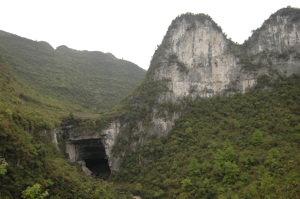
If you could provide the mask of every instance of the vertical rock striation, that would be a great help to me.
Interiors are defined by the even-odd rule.
[[[254,31],[253,35],[246,43],[247,49],[253,53],[258,53],[266,50],[271,51],[276,51],[282,53],[291,48],[295,48],[299,50],[300,44],[300,37],[299,33],[300,31],[299,14],[299,10],[291,8],[286,8],[280,10],[274,14],[270,16],[270,18],[264,22],[261,28]]]
[[[169,29],[159,50],[159,53],[153,59],[160,60],[158,64],[154,66],[153,77],[154,80],[160,80],[165,79],[169,80],[167,84],[168,91],[161,94],[160,101],[176,101],[185,96],[190,95],[194,98],[199,97],[211,97],[223,91],[229,84],[237,79],[241,66],[237,64],[238,60],[230,49],[232,42],[226,38],[220,27],[208,16],[203,14],[197,15],[189,14],[185,14],[174,20]]]

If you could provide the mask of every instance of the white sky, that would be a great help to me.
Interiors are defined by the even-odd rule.
[[[55,48],[61,45],[66,45],[71,49],[110,52],[119,58],[123,58],[132,62],[147,70],[149,66],[151,58],[156,48],[161,42],[172,20],[182,13],[190,12],[195,13],[204,13],[210,15],[213,19],[234,42],[242,43],[251,35],[251,31],[260,27],[265,20],[279,9],[288,6],[296,7],[300,8],[300,0],[180,0],[153,0],[149,1],[139,0],[0,0],[0,30],[6,31],[20,36],[39,41],[46,41]]]

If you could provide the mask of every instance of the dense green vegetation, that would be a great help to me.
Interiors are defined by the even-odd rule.
[[[25,198],[44,198],[47,194],[49,198],[105,198],[109,199],[114,198],[126,198],[126,195],[119,195],[113,187],[111,183],[104,182],[100,180],[91,179],[84,176],[80,168],[67,162],[63,154],[56,147],[52,142],[52,137],[51,130],[60,123],[61,117],[67,116],[63,105],[54,100],[44,97],[20,82],[13,73],[4,58],[0,56],[0,151],[0,199]]]
[[[237,94],[230,97],[218,97],[193,101],[190,96],[176,102],[158,103],[158,96],[169,89],[165,83],[171,80],[165,79],[159,81],[153,80],[154,69],[159,66],[165,50],[170,45],[165,38],[155,53],[145,80],[139,85],[116,106],[109,110],[143,78],[144,71],[123,60],[118,60],[112,55],[99,52],[76,51],[64,46],[54,49],[45,42],[35,42],[0,31],[0,192],[0,198],[132,198],[126,194],[128,190],[133,194],[140,195],[144,198],[244,198],[300,198],[300,75],[294,75],[288,78],[284,78],[273,70],[271,59],[276,59],[283,62],[292,58],[300,59],[299,52],[290,48],[282,53],[264,51],[255,55],[248,54],[243,47],[231,42],[230,49],[238,54],[243,70],[252,72],[265,67],[269,69],[270,74],[258,77],[257,89],[243,95]],[[85,177],[78,165],[68,163],[64,155],[53,142],[52,131],[64,121],[88,132],[98,132],[116,120],[124,124],[112,152],[117,157],[124,155],[120,173],[114,173],[109,182]],[[163,118],[167,118],[174,113],[183,113],[170,133],[166,137],[150,136],[146,133],[152,129],[151,118],[155,108],[155,114]],[[206,15],[195,15],[188,13],[178,17],[188,21],[200,20],[204,21],[209,20],[218,31],[223,31]],[[188,71],[185,65],[179,61],[177,55],[173,54],[169,58],[169,64],[178,64],[178,70],[184,73]],[[146,130],[138,135],[135,131],[141,122]],[[186,31],[193,30],[197,24],[193,23]],[[177,27],[175,19],[169,29]],[[289,9],[279,11],[287,14]],[[299,20],[297,14],[293,20]],[[100,116],[94,113],[103,112]],[[116,185],[122,194],[115,189]]]
[[[20,37],[15,35],[0,31],[0,54],[3,55],[12,68],[13,72],[26,84],[40,93],[50,98],[57,100],[67,108],[75,112],[102,112],[108,110],[117,104],[119,100],[137,85],[144,77],[145,71],[133,63],[115,58],[112,54],[99,52],[79,51],[73,50],[65,46],[61,46],[54,50],[47,42],[37,42]]]
[[[272,85],[275,90],[271,92],[255,90],[243,95],[238,94],[227,98],[216,98],[194,102],[190,104],[188,110],[176,123],[174,128],[168,136],[160,138],[155,136],[146,140],[129,156],[125,158],[120,172],[114,176],[114,180],[123,183],[124,188],[131,189],[133,193],[139,194],[144,198],[284,198],[299,198],[300,190],[300,106],[300,75],[295,75],[276,85]]]

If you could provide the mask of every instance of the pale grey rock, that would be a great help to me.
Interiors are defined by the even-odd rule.
[[[256,35],[254,34],[255,37],[253,37],[249,40],[253,40],[254,45],[250,49],[251,52],[256,53],[261,52],[265,50],[283,52],[291,48],[291,47],[299,49],[300,45],[300,24],[298,21],[294,21],[290,15],[278,15],[274,16],[271,16],[269,20],[266,21],[260,30],[256,30],[260,32]]]
[[[67,142],[66,145],[66,151],[65,151],[68,156],[68,160],[71,162],[75,162],[77,159],[76,148],[74,144],[70,143]]]
[[[300,26],[299,19],[293,15],[289,14],[274,14],[267,20],[265,22],[262,27],[256,30],[251,38],[244,44],[247,48],[248,52],[255,55],[256,54],[264,52],[280,54],[284,53],[288,56],[284,59],[274,58],[268,58],[272,63],[273,69],[279,72],[279,74],[288,76],[292,74],[300,72],[300,62],[299,58],[300,46]],[[298,58],[296,58],[297,52],[298,54]],[[277,11],[280,13],[281,11]]]
[[[149,70],[150,77],[155,81],[163,81],[166,85],[167,91],[160,93],[157,99],[158,104],[171,103],[178,103],[184,98],[188,96],[194,99],[199,98],[208,98],[225,93],[230,89],[234,92],[244,93],[257,85],[258,78],[263,75],[271,76],[286,75],[290,75],[300,71],[300,61],[296,54],[300,52],[300,26],[299,22],[291,20],[288,16],[275,16],[264,23],[244,45],[240,46],[233,44],[225,35],[221,30],[209,17],[203,15],[199,17],[195,16],[187,15],[177,18],[171,25],[161,45],[157,50],[153,58],[155,62]],[[117,172],[120,168],[121,161],[125,154],[124,152],[115,155],[111,152],[116,142],[116,138],[124,133],[124,129],[128,130],[128,123],[115,120],[105,129],[99,132],[76,132],[70,133],[70,141],[85,139],[101,139],[105,149],[109,162],[110,167],[112,172]],[[163,136],[167,135],[174,125],[176,119],[180,118],[181,112],[171,113],[166,112],[162,115],[154,106],[148,118],[147,125],[144,125],[143,121],[137,121],[137,127],[132,134],[140,137],[140,139],[129,145],[134,149],[142,140],[144,135],[150,135],[157,134]],[[260,63],[261,67],[248,71],[240,61],[242,56],[254,56],[266,52],[266,58],[257,57],[252,60],[253,64]],[[70,161],[76,161],[76,147],[72,146],[72,143],[67,143],[66,148]],[[293,48],[293,51],[286,60],[275,57],[276,53],[278,54],[283,53]],[[232,48],[234,45],[238,50]]]
[[[78,161],[77,163],[81,166],[82,170],[86,176],[91,177],[92,177],[92,171],[88,168],[86,166],[86,162],[84,161]]]
[[[164,50],[164,53],[160,59],[160,65],[156,67],[153,78],[156,80],[161,80],[165,79],[169,80],[168,85],[169,91],[161,94],[159,101],[162,103],[168,101],[175,101],[190,94],[193,98],[200,97],[211,97],[222,92],[230,82],[236,80],[240,73],[241,66],[237,64],[238,60],[233,53],[230,52],[229,48],[230,42],[216,25],[209,19],[205,18],[206,20],[189,22],[183,17],[173,23],[173,28],[169,29],[165,42],[170,44],[171,47]],[[193,28],[188,27],[193,26]]]
[[[118,134],[119,134],[121,125],[120,122],[116,121],[110,124],[108,128],[102,131],[101,134],[103,137],[102,141],[104,145],[110,168],[112,172],[114,172],[118,171],[121,163],[119,157],[117,158],[113,158],[112,149],[114,145]]]
[[[58,144],[59,137],[62,135],[62,131],[60,127],[55,128],[52,132],[51,130],[50,134],[52,135],[52,143],[54,143],[57,150],[60,150]]]

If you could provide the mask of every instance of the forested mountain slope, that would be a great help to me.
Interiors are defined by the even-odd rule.
[[[59,115],[67,116],[70,110],[87,111],[104,111],[106,95],[96,89],[100,85],[96,76],[90,71],[98,71],[98,67],[94,68],[98,58],[118,61],[110,55],[91,52],[80,52],[61,46],[55,50],[45,42],[39,43],[24,39],[2,32],[2,37],[15,38],[5,45],[0,42],[0,47],[3,53],[0,83],[1,87],[0,126],[0,155],[6,158],[0,160],[1,195],[9,198],[19,197],[26,188],[37,183],[41,184],[42,191],[48,189],[51,198],[120,198],[112,187],[83,177],[61,158],[59,148],[74,165],[79,161],[86,163],[90,157],[104,159],[112,174],[110,180],[115,182],[123,194],[128,191],[146,198],[285,198],[299,198],[300,174],[299,149],[300,135],[300,75],[300,9],[287,7],[276,12],[243,44],[239,45],[228,39],[221,29],[208,15],[187,13],[179,16],[172,22],[161,44],[155,52],[149,69],[143,81],[114,108],[97,118],[81,118],[71,114],[62,121]],[[91,62],[83,64],[91,67],[82,67],[82,61],[88,58]],[[106,77],[111,71],[102,70]],[[39,59],[28,54],[39,54]],[[56,78],[47,78],[50,73]],[[94,149],[100,149],[99,153],[94,153]],[[76,80],[69,78],[73,75]]]
[[[118,103],[120,99],[138,84],[144,77],[145,71],[133,63],[115,58],[112,54],[99,52],[79,51],[71,49],[65,46],[61,46],[54,50],[47,42],[37,42],[8,33],[0,30],[0,53],[10,65],[15,73],[22,81],[42,94],[54,99],[64,102],[75,111],[81,111],[100,112],[108,110]]]
[[[221,96],[225,97],[238,93],[244,93],[257,87],[272,91],[272,83],[289,76],[300,72],[300,36],[300,26],[299,9],[289,7],[280,10],[270,16],[256,32],[242,45],[237,44],[228,39],[219,26],[208,15],[187,13],[179,16],[173,20],[161,44],[155,52],[149,69],[143,82],[138,86],[109,113],[103,116],[98,121],[90,122],[93,132],[83,131],[79,128],[74,130],[70,137],[70,148],[77,148],[71,143],[72,139],[81,140],[105,136],[102,140],[108,157],[110,167],[114,172],[120,170],[123,157],[132,152],[142,141],[155,134],[165,136],[173,127],[176,121],[186,110],[185,105],[190,101],[196,101],[200,99]],[[76,154],[72,149],[67,154]]]
[[[300,75],[298,74],[284,80],[280,83],[273,85],[274,91],[263,91],[255,90],[243,95],[238,94],[232,97],[208,99],[191,102],[186,107],[186,112],[175,122],[175,126],[166,137],[153,136],[142,142],[132,154],[126,157],[119,173],[115,173],[115,181],[128,183],[122,185],[145,198],[246,198],[299,198],[300,184],[300,102]]]
[[[18,77],[14,75],[8,63],[0,55],[0,155],[0,198],[2,199],[29,198],[38,198],[44,193],[48,193],[48,198],[126,198],[126,195],[119,195],[112,185],[99,180],[95,180],[85,177],[80,169],[75,166],[68,163],[63,154],[53,143],[53,134],[51,133],[54,127],[59,125],[61,121],[61,116],[65,116],[64,110],[61,104],[52,101],[46,98],[22,83]],[[26,95],[23,93],[26,89]]]
[[[145,71],[134,64],[124,60],[119,60],[112,55],[99,52],[78,51],[62,46],[55,50],[45,42],[35,42],[0,30],[0,168],[0,198],[6,199],[15,198],[23,198],[42,197],[43,193],[50,198],[127,198],[126,194],[119,195],[112,185],[99,180],[86,177],[78,166],[68,163],[64,155],[63,146],[55,145],[53,132],[70,113],[81,113],[80,116],[92,116],[93,114],[109,110],[143,78]]]
[[[299,131],[299,102],[300,36],[299,9],[287,7],[276,12],[243,44],[239,45],[228,39],[221,29],[208,15],[187,13],[179,16],[171,24],[161,44],[155,52],[149,69],[143,82],[137,87],[113,110],[95,121],[84,122],[68,132],[68,153],[71,161],[85,159],[79,155],[81,144],[86,140],[101,139],[115,181],[130,183],[125,186],[147,198],[299,198]]]

